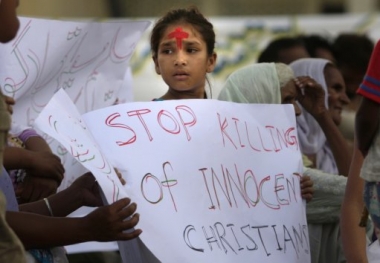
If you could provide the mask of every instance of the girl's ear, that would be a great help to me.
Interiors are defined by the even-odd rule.
[[[208,63],[206,71],[208,73],[214,72],[213,71],[215,67],[217,58],[217,54],[214,52],[208,59]]]
[[[161,75],[160,69],[157,61],[157,57],[155,56],[152,57],[152,58],[154,62],[155,66],[155,70],[158,75]]]

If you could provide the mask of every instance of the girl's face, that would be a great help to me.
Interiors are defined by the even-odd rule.
[[[293,104],[295,111],[296,116],[298,116],[301,114],[301,110],[296,102],[297,96],[298,94],[296,86],[293,80],[290,80],[285,86],[281,87],[281,103],[284,104]]]
[[[188,24],[170,25],[164,33],[162,39],[160,40],[157,54],[154,60],[156,73],[161,75],[163,79],[168,86],[170,91],[177,94],[188,94],[191,98],[190,94],[194,95],[199,94],[203,97],[205,89],[206,73],[212,72],[215,66],[216,58],[216,54],[208,55],[206,44],[201,35],[195,28]],[[185,99],[186,95],[181,97]]]
[[[327,87],[328,95],[328,100],[329,112],[335,124],[338,125],[341,123],[341,114],[343,107],[349,103],[349,100],[346,94],[345,85],[343,78],[341,74],[337,68],[329,65],[325,67],[324,74]]]

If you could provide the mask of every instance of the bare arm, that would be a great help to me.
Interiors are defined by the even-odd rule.
[[[347,263],[367,263],[366,250],[366,235],[365,228],[359,226],[361,215],[364,207],[363,196],[364,181],[359,176],[361,167],[363,162],[363,156],[357,147],[355,147],[347,182],[346,190],[341,211],[341,231],[344,253],[347,259]]]
[[[32,151],[39,152],[47,152],[52,153],[50,146],[48,144],[42,137],[38,136],[32,136],[34,137],[30,137],[25,143],[25,148]]]
[[[57,246],[63,246],[82,242],[93,241],[101,241],[130,240],[140,235],[141,230],[133,230],[139,220],[139,214],[134,214],[137,208],[135,203],[130,204],[130,199],[122,199],[109,206],[104,206],[97,209],[88,215],[82,218],[56,218],[43,216],[31,213],[19,212],[6,212],[6,218],[8,223],[23,243],[26,249],[37,248],[47,248]],[[127,230],[131,230],[128,232],[122,232]]]
[[[338,170],[340,175],[348,176],[349,172],[351,156],[351,153],[347,142],[340,131],[337,125],[336,126],[329,113],[327,111],[323,113],[315,117],[315,118],[321,127],[324,133],[329,144],[331,150],[334,156],[335,161],[337,165]]]
[[[89,206],[94,207],[103,205],[102,200],[100,194],[100,188],[94,177],[91,173],[86,173],[77,179],[66,189],[48,197],[48,201],[51,207],[52,212],[55,217],[64,217],[83,206]],[[43,215],[50,216],[50,212],[44,200],[34,202],[25,204],[19,206],[20,211]]]

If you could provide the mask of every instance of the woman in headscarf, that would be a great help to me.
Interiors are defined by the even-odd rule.
[[[229,76],[219,96],[220,100],[230,101],[242,103],[264,103],[268,104],[293,103],[296,115],[302,116],[305,112],[305,110],[301,113],[299,106],[296,102],[297,97],[304,109],[309,110],[315,115],[325,112],[325,96],[322,88],[316,81],[309,77],[305,76],[299,77],[294,80],[293,72],[290,67],[280,63],[260,63],[247,66],[236,71]],[[330,174],[324,173],[320,170],[308,168],[312,163],[304,156],[304,175],[310,176],[313,182],[314,191],[313,198],[306,206],[306,211],[309,228],[310,249],[311,253],[312,263],[336,263],[345,262],[339,240],[340,236],[339,227],[339,222],[340,208],[344,194],[347,178],[343,176],[338,176]],[[298,96],[299,91],[303,93]]]
[[[348,145],[338,128],[341,121],[341,114],[343,107],[350,102],[346,94],[344,81],[342,76],[338,69],[328,60],[312,58],[310,59],[301,59],[289,64],[293,70],[296,77],[303,76],[308,76],[314,79],[321,85],[324,90],[324,108],[318,111],[314,111],[307,108],[302,115],[297,118],[298,137],[300,142],[301,152],[306,155],[313,161],[315,168],[331,174],[340,174],[346,176],[348,175],[351,157]],[[300,96],[300,103],[303,97],[304,96]],[[304,106],[308,107],[308,103]]]

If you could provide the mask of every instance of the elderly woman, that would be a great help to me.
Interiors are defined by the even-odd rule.
[[[230,101],[242,103],[264,103],[271,104],[290,103],[294,105],[295,109],[295,114],[302,116],[305,111],[301,115],[300,105],[311,112],[312,116],[319,116],[326,111],[325,102],[325,96],[322,87],[313,79],[307,76],[298,77],[295,81],[292,69],[284,64],[274,63],[260,63],[247,66],[236,71],[229,76],[219,96],[220,100]],[[343,255],[340,243],[339,222],[340,207],[343,199],[347,179],[343,176],[339,176],[325,173],[319,170],[308,168],[312,163],[304,156],[304,175],[310,176],[314,184],[314,193],[313,198],[307,205],[306,210],[309,227],[310,249],[311,251],[312,263],[323,262],[327,263],[344,262]],[[298,97],[300,106],[296,101]]]
[[[345,84],[342,76],[338,69],[330,62],[324,59],[301,59],[294,62],[289,65],[293,70],[296,77],[301,76],[308,76],[314,79],[321,85],[324,90],[324,104],[319,106],[319,110],[312,109],[310,103],[302,103],[303,100],[308,99],[304,96],[300,96],[301,108],[306,107],[302,116],[297,117],[298,136],[302,153],[308,156],[313,162],[316,168],[328,173],[335,174],[339,174],[347,176],[351,158],[348,145],[338,128],[342,118],[341,114],[343,107],[349,103],[345,90]]]

